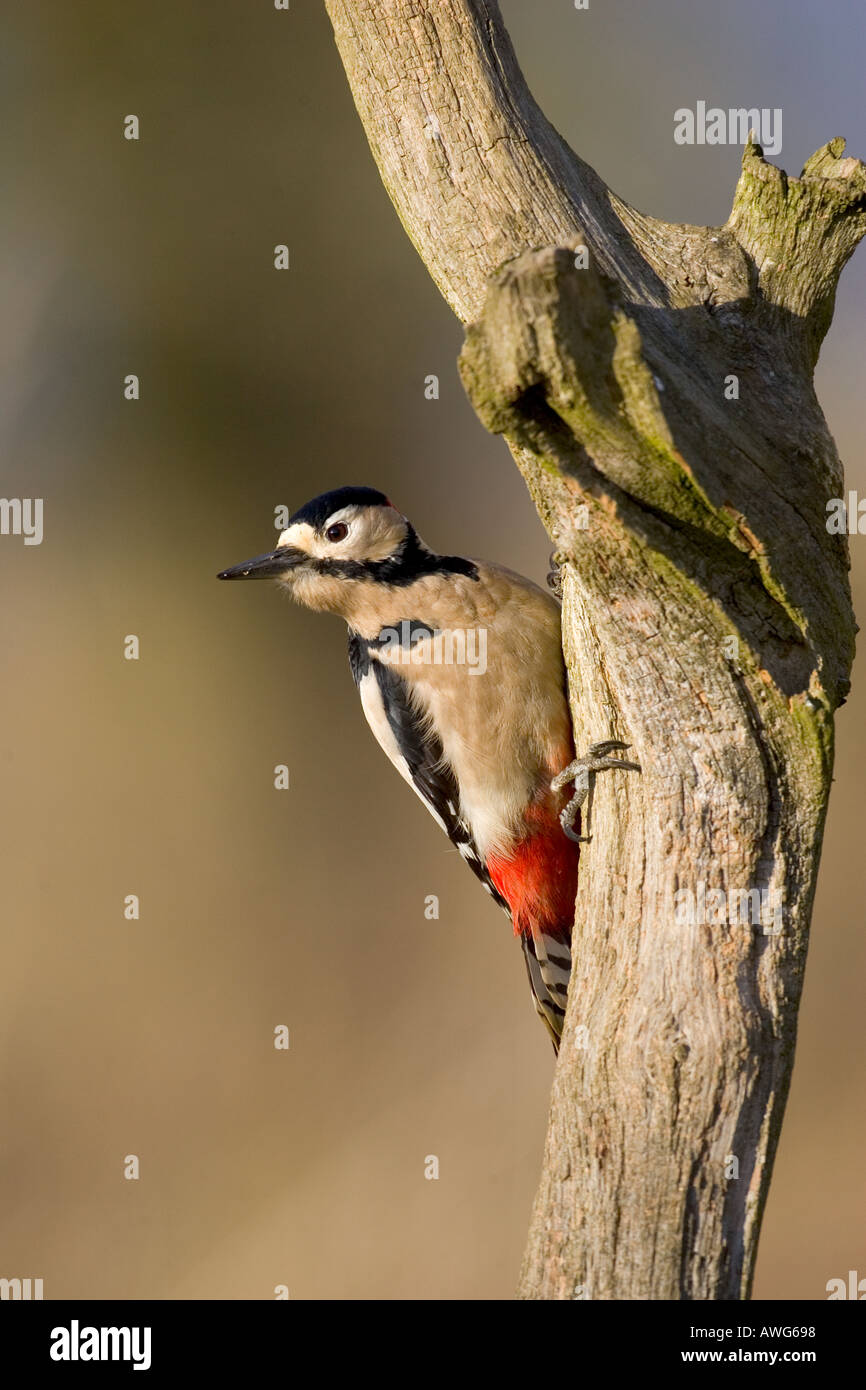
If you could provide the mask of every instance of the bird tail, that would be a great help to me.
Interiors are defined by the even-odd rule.
[[[562,929],[555,933],[539,932],[536,936],[530,931],[521,932],[521,939],[530,985],[536,1010],[548,1030],[555,1052],[558,1053],[564,1023],[571,964],[570,930]]]
[[[495,888],[510,910],[515,934],[520,937],[536,1009],[546,1026],[557,1051],[563,1027],[571,965],[571,936],[577,886],[579,846],[563,834],[555,805],[536,803],[525,817],[525,835],[503,855],[494,855],[487,858],[486,868]]]

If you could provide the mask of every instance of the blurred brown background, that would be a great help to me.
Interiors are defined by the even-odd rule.
[[[4,185],[2,495],[45,498],[45,543],[2,537],[4,922],[0,1276],[43,1277],[46,1297],[270,1298],[281,1283],[297,1298],[509,1298],[514,1288],[542,1150],[553,1055],[530,1004],[520,955],[502,918],[375,746],[355,700],[340,624],[292,608],[269,586],[218,586],[214,572],[271,546],[273,509],[347,482],[385,488],[435,547],[498,559],[541,580],[550,548],[504,445],[485,435],[464,398],[454,366],[462,336],[406,238],[377,179],[319,0],[294,0],[288,14],[262,3],[33,3],[6,11],[2,95]],[[674,145],[673,110],[696,102],[784,108],[783,166],[794,172],[830,136],[846,134],[852,154],[866,155],[862,78],[866,19],[860,0],[603,3],[577,13],[568,0],[507,1],[503,9],[529,80],[548,115],[622,196],[658,216],[704,224],[726,219],[739,163],[736,149]],[[802,1014],[797,1068],[761,1245],[756,1296],[822,1299],[828,1278],[866,1271],[863,1015],[863,682],[838,719],[839,752]],[[846,272],[818,375],[819,392],[854,486],[866,491],[861,444],[866,264],[862,250]],[[852,539],[855,592],[864,610],[866,538]],[[273,270],[273,246],[290,245],[291,271]],[[126,374],[141,376],[141,400],[123,400]],[[140,1156],[140,1181],[123,1180],[124,1155]],[[123,898],[140,894],[141,920],[124,920]],[[273,790],[273,766],[291,769],[290,791]],[[127,633],[140,636],[140,661],[122,659]],[[423,378],[440,375],[441,400],[424,400]],[[127,113],[142,122],[137,144],[121,137]],[[273,1028],[290,1027],[291,1051],[274,1051]],[[425,920],[424,896],[440,895],[440,920]],[[426,1154],[440,1158],[440,1180],[424,1180]]]

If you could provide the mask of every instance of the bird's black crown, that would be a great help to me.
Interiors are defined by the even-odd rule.
[[[372,488],[361,486],[345,486],[317,496],[308,502],[290,517],[289,524],[306,523],[318,529],[336,512],[348,506],[391,506],[388,498],[382,493]]]

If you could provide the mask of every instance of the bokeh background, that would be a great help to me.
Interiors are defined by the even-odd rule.
[[[46,1297],[270,1298],[279,1283],[295,1298],[509,1298],[513,1292],[540,1162],[553,1060],[506,923],[371,740],[351,686],[340,624],[293,608],[270,585],[219,586],[214,572],[273,544],[273,511],[344,482],[385,488],[435,547],[494,558],[542,580],[550,547],[503,443],[485,435],[464,398],[454,366],[462,335],[408,242],[377,178],[319,0],[295,0],[286,14],[263,0],[151,0],[147,6],[36,1],[5,9],[0,95],[3,180],[2,495],[45,498],[45,543],[1,537],[3,926],[0,1276],[43,1277]],[[729,210],[739,151],[673,144],[673,110],[696,103],[784,109],[782,165],[793,172],[832,135],[866,156],[862,79],[866,18],[861,0],[702,0],[596,0],[582,13],[567,0],[506,0],[503,9],[528,79],[550,118],[621,196],[668,220],[720,224]],[[865,690],[855,674],[854,694],[838,718],[839,750],[802,1012],[797,1065],[759,1256],[756,1297],[822,1299],[827,1279],[866,1269],[863,863]],[[866,252],[846,269],[817,384],[853,486],[866,493],[862,432]],[[866,538],[852,539],[854,594],[864,610]],[[291,270],[273,270],[274,244],[290,245]],[[290,766],[290,791],[273,789],[275,764]],[[140,375],[141,400],[123,399],[126,374]],[[127,113],[142,122],[137,144],[121,136]],[[140,1156],[140,1180],[123,1179],[125,1155]],[[426,374],[440,375],[440,400],[424,400]],[[290,1051],[274,1051],[276,1025],[290,1027]],[[135,633],[141,659],[123,660],[123,637]],[[140,895],[140,921],[124,920],[123,901]],[[425,895],[440,896],[440,920],[424,918]],[[439,1156],[440,1180],[424,1180],[428,1154]]]

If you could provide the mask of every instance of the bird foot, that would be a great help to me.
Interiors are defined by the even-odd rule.
[[[642,771],[639,764],[610,756],[614,751],[624,752],[631,746],[617,740],[608,740],[591,745],[587,753],[574,761],[554,778],[550,785],[553,791],[559,791],[570,783],[574,785],[574,795],[559,816],[565,836],[578,843],[591,841],[591,835],[577,835],[572,827],[579,811],[586,802],[588,829],[595,775],[604,770],[623,770]]]
[[[546,578],[547,586],[560,603],[563,598],[563,585],[562,566],[565,558],[557,551],[553,551],[549,559],[550,569]]]

